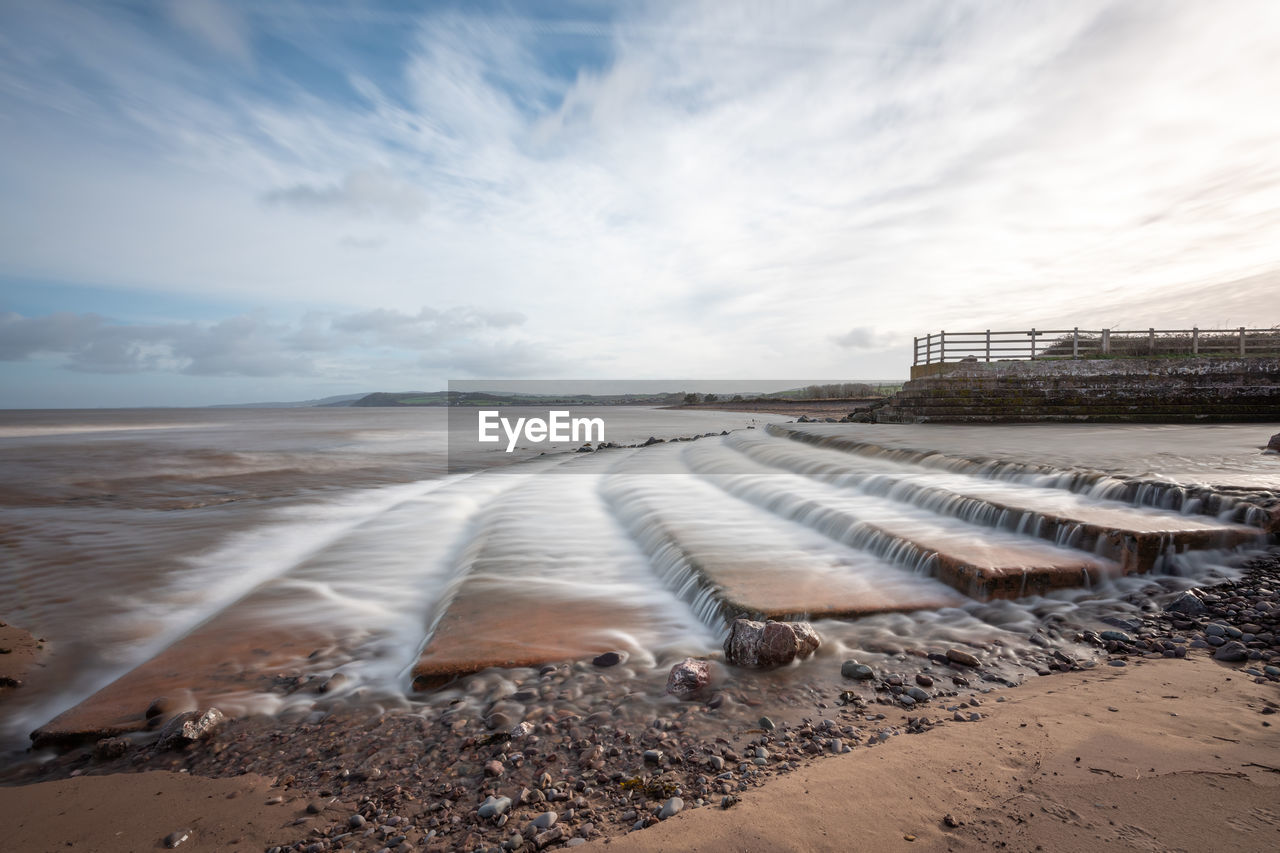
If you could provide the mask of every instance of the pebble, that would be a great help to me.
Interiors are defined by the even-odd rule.
[[[662,806],[658,814],[659,820],[665,820],[679,813],[684,808],[684,803],[682,799],[678,797],[671,797]]]
[[[946,651],[946,658],[952,662],[971,667],[977,667],[981,664],[973,654],[959,649],[951,648]]]
[[[915,674],[915,680],[918,685],[925,688],[931,688],[934,684],[933,679],[929,676],[922,673]]]
[[[532,822],[534,827],[539,830],[545,830],[550,828],[556,824],[559,816],[556,811],[547,811],[538,815]]]
[[[498,777],[503,775],[504,769],[502,763],[497,760],[491,760],[484,765],[484,772],[487,777]]]
[[[767,731],[772,731],[776,729],[776,725],[770,717],[766,716],[762,716],[758,722],[759,726]]]
[[[360,814],[353,814],[348,820],[348,826],[353,829],[357,829],[364,826],[367,820]]]
[[[606,668],[614,666],[622,662],[623,658],[618,652],[607,652],[593,658],[592,663],[595,667]]]
[[[862,664],[855,660],[847,660],[841,666],[841,677],[858,680],[868,680],[875,677],[874,670],[869,666]]]
[[[1122,631],[1110,630],[1105,630],[1099,633],[1099,637],[1104,640],[1109,641],[1125,643],[1134,643],[1134,638],[1130,635]]]
[[[1239,662],[1247,660],[1249,657],[1248,650],[1243,643],[1233,640],[1222,645],[1214,654],[1214,659],[1223,662]]]
[[[907,689],[906,694],[916,702],[924,702],[930,700],[930,695],[920,688],[914,686]]]
[[[661,750],[653,749],[644,750],[643,759],[646,763],[660,764],[663,760],[664,754]]]
[[[490,795],[479,807],[477,813],[480,818],[495,818],[505,814],[512,804],[512,800],[508,797]]]
[[[163,842],[166,848],[175,848],[190,839],[191,830],[187,829],[182,829],[171,833],[164,838]]]

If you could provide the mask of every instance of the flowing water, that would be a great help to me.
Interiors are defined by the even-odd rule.
[[[1280,482],[1276,457],[1203,451],[1192,427],[1055,427],[1056,433],[991,427],[984,452],[981,428],[765,427],[767,416],[711,411],[609,410],[610,441],[630,445],[651,436],[701,439],[585,453],[475,453],[462,468],[448,456],[444,412],[431,409],[301,409],[0,412],[1,617],[46,640],[45,664],[0,711],[8,745],[72,708],[69,729],[137,717],[155,695],[181,695],[237,713],[276,710],[312,700],[286,686],[340,673],[332,692],[405,703],[449,678],[488,666],[525,666],[619,650],[636,669],[662,668],[680,656],[713,654],[736,612],[813,618],[827,641],[823,653],[892,654],[914,644],[965,643],[1016,650],[1035,626],[1082,607],[1096,614],[1133,610],[1125,594],[1156,582],[1168,590],[1226,574],[1263,541],[1248,494],[1206,500],[1203,483],[1261,488]],[[1218,443],[1242,447],[1267,428],[1211,427]],[[956,582],[956,565],[995,580],[990,588]],[[1090,455],[1108,473],[1080,470]],[[1084,462],[1069,463],[1075,438]]]

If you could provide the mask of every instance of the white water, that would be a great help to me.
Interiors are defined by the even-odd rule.
[[[3,731],[13,740],[189,635],[212,632],[294,629],[326,638],[311,656],[292,662],[289,673],[347,674],[347,692],[404,701],[412,667],[457,595],[478,594],[503,615],[501,639],[535,642],[525,617],[548,602],[626,606],[605,630],[583,626],[645,668],[684,654],[714,653],[731,609],[698,565],[750,569],[752,588],[822,602],[824,589],[863,590],[894,613],[819,622],[828,655],[960,642],[1020,648],[1029,632],[1057,615],[1132,611],[1123,596],[1156,583],[1168,589],[1230,574],[1241,553],[1208,552],[1167,556],[1158,577],[1117,578],[1101,588],[987,603],[969,600],[930,577],[931,555],[891,532],[908,529],[918,538],[1034,560],[1071,560],[1083,552],[1034,537],[1036,512],[1113,517],[1120,523],[1188,522],[1188,515],[1118,503],[1119,488],[1100,477],[1083,489],[1077,472],[1026,470],[844,452],[754,431],[633,450],[551,456],[467,475],[440,476],[439,446],[416,447],[410,414],[384,419],[376,430],[348,411],[341,433],[327,420],[323,440],[281,436],[278,412],[258,445],[214,448],[237,454],[237,477],[247,458],[263,472],[251,484],[150,483],[139,507],[116,506],[111,498],[4,510],[11,547],[0,577],[9,593],[0,615],[50,638],[49,668],[31,678],[30,691],[6,712]],[[298,459],[310,459],[311,473],[341,470],[358,481],[289,494],[289,472]],[[175,432],[164,470],[189,455],[208,461],[212,453],[191,436],[210,437],[196,424]],[[148,502],[168,489],[183,495],[232,494],[230,503],[154,510]],[[268,710],[312,700],[259,693],[237,690],[229,708]],[[974,500],[1030,509],[1016,514],[975,511]],[[173,689],[200,688],[208,673],[193,672]],[[228,650],[252,646],[228,635]],[[413,479],[414,467],[432,476]]]

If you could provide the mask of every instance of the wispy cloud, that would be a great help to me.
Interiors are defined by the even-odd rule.
[[[925,329],[1025,325],[1102,325],[1102,309],[1145,325],[1189,325],[1204,308],[1238,303],[1250,323],[1280,324],[1276,300],[1231,300],[1280,267],[1280,111],[1275,110],[1280,6],[1267,0],[1212,4],[1086,0],[1064,4],[966,2],[727,4],[717,2],[586,8],[585,15],[499,15],[455,9],[414,15],[383,4],[180,5],[152,22],[100,6],[53,1],[6,7],[0,27],[0,139],[11,154],[0,166],[0,275],[235,298],[300,313],[416,312],[464,300],[525,316],[529,327],[583,359],[575,373],[676,374],[894,375],[909,356],[882,350]],[[401,323],[394,335],[430,335],[439,319]],[[302,321],[260,334],[302,335]]]

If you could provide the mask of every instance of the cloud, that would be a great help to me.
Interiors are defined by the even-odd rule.
[[[182,29],[198,38],[222,54],[247,64],[251,61],[251,50],[250,39],[244,22],[236,12],[216,0],[169,0],[166,8],[172,20]]]
[[[552,362],[549,348],[510,336],[509,331],[524,322],[518,314],[463,307],[442,311],[425,308],[413,315],[388,309],[333,315],[311,312],[294,323],[272,323],[259,316],[242,315],[211,323],[118,323],[94,314],[62,313],[29,318],[13,312],[0,314],[0,360],[15,362],[37,357],[64,356],[63,367],[78,372],[112,374],[163,372],[193,376],[310,377],[336,360],[346,360],[348,372],[367,368],[388,352],[401,354],[404,363],[467,375],[505,374]]]
[[[406,351],[409,363],[469,364],[487,370],[518,355],[523,328],[580,357],[574,374],[603,369],[622,375],[888,375],[905,372],[909,336],[938,328],[1102,326],[1121,313],[1132,325],[1190,326],[1205,309],[1214,323],[1280,324],[1280,305],[1259,285],[1280,269],[1280,112],[1273,110],[1280,3],[1244,1],[1218,5],[1095,0],[1050,5],[1013,2],[576,4],[546,20],[435,6],[420,15],[380,4],[237,5],[229,25],[212,5],[185,8],[188,29],[233,57],[238,31],[255,64],[248,69],[160,36],[114,6],[51,1],[6,7],[0,39],[0,142],[11,155],[0,162],[0,276],[216,297],[299,319],[244,345],[272,370],[341,370],[340,349]],[[114,339],[100,327],[102,365],[154,364],[166,357],[231,372],[249,366],[175,350],[175,340]],[[524,326],[418,313],[459,301],[528,318]]]
[[[897,337],[891,334],[879,333],[872,327],[854,327],[843,334],[832,336],[831,340],[841,348],[862,350],[873,349],[880,349],[893,344]]]
[[[286,206],[305,211],[336,211],[359,215],[378,215],[405,221],[417,220],[427,210],[427,202],[424,194],[416,188],[386,173],[373,170],[362,170],[348,173],[339,184],[319,186],[308,184],[300,184],[270,191],[263,196],[268,203]]]

